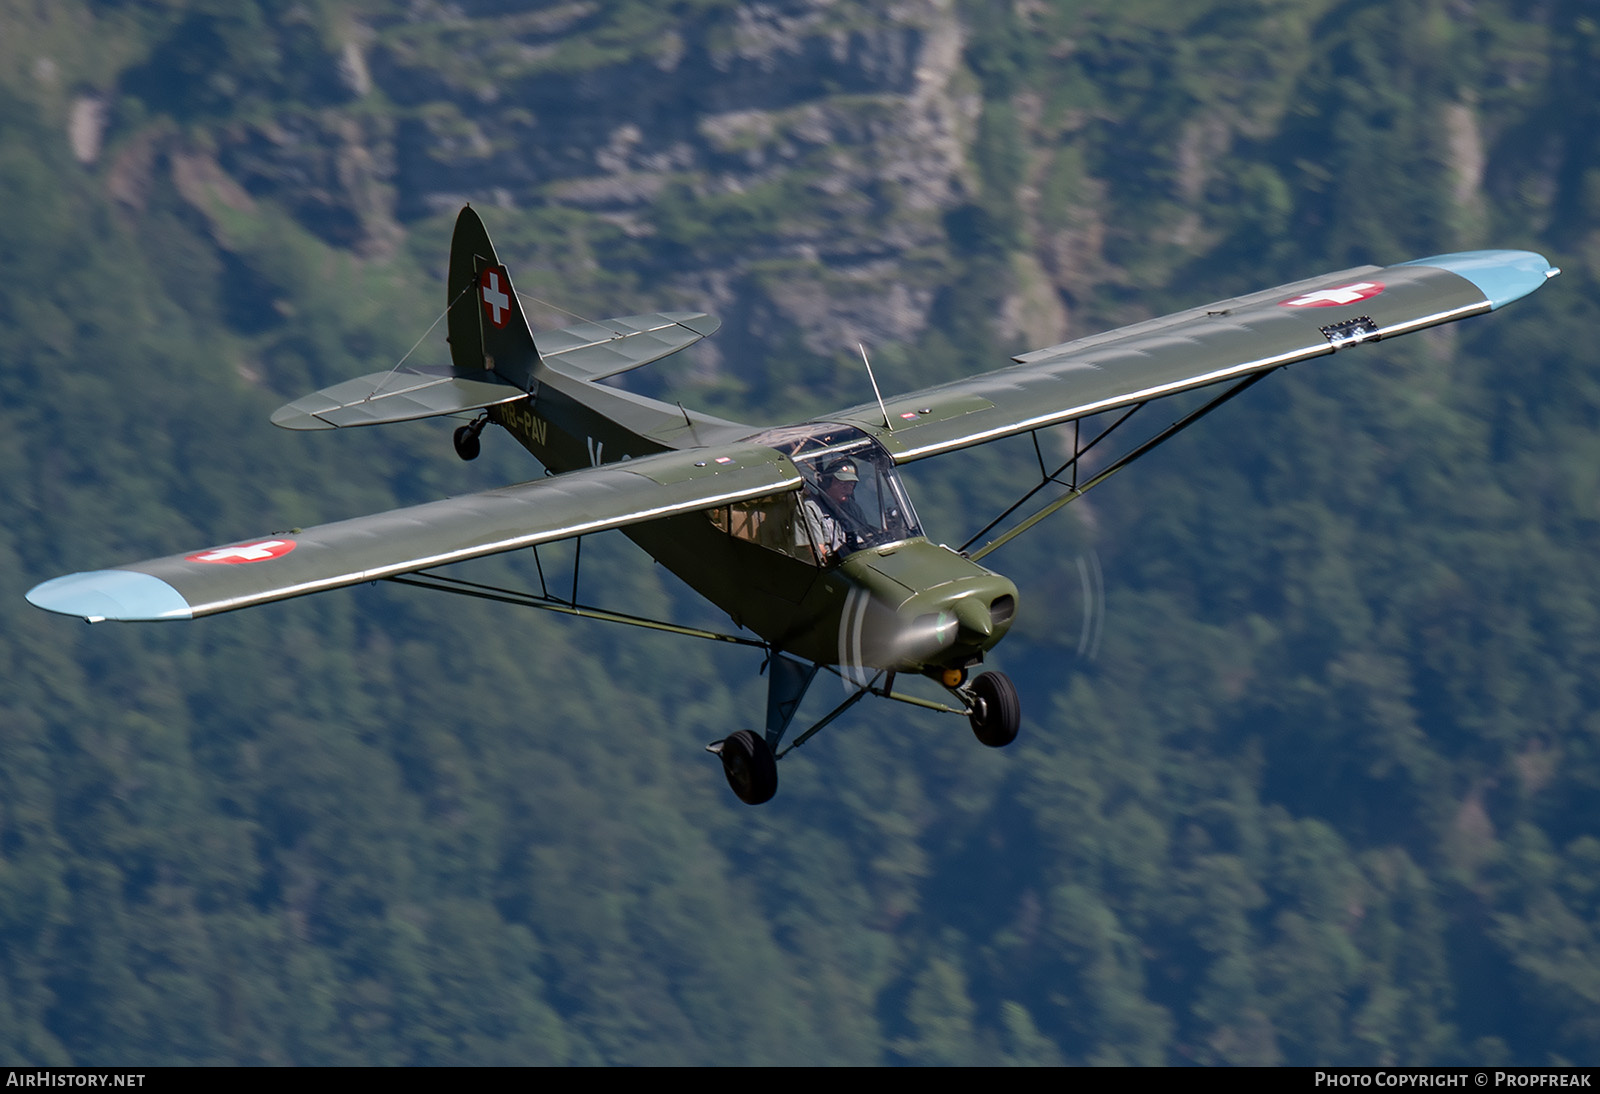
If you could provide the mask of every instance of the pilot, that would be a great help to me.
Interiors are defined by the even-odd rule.
[[[824,473],[823,484],[824,493],[832,500],[847,524],[854,529],[866,525],[866,517],[853,498],[859,479],[855,463],[844,458],[831,465]]]
[[[824,562],[832,561],[841,549],[850,543],[853,533],[865,527],[865,517],[853,497],[859,478],[855,464],[846,458],[834,462],[824,469],[821,479],[822,492],[829,501],[826,505],[814,497],[807,497],[804,502],[805,517],[812,541],[820,551]]]

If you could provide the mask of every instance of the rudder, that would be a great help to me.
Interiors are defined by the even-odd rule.
[[[480,218],[469,205],[460,212],[453,235],[447,284],[448,314],[448,338],[455,367],[462,370],[490,369],[524,390],[531,390],[542,362],[506,267],[500,263]]]

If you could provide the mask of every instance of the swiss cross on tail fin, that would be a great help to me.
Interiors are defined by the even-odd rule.
[[[541,360],[515,292],[509,271],[501,264],[477,214],[468,206],[458,217],[452,243],[447,290],[449,305],[449,339],[454,367],[466,371],[489,369],[526,391],[532,389]]]
[[[504,328],[509,321],[511,300],[506,288],[508,281],[504,268],[499,266],[487,266],[482,272],[479,279],[479,295],[489,322],[496,328]]]

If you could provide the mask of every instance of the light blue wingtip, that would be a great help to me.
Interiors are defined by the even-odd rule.
[[[35,606],[54,612],[81,617],[90,622],[109,620],[142,621],[192,618],[190,605],[174,588],[156,577],[128,570],[103,570],[70,574],[41,583],[26,594],[26,599]]]
[[[1495,309],[1531,293],[1548,279],[1560,273],[1559,269],[1551,266],[1543,256],[1533,252],[1510,250],[1484,250],[1440,255],[1400,264],[1435,267],[1447,270],[1469,281],[1483,293],[1489,302],[1491,309]]]

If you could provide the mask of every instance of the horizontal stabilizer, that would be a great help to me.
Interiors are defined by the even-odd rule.
[[[331,386],[280,408],[271,418],[272,423],[287,429],[311,430],[381,424],[473,411],[524,397],[524,391],[490,371],[465,372],[446,367],[419,366],[372,374]]]
[[[273,424],[289,429],[312,430],[383,424],[473,411],[521,398],[526,392],[493,371],[407,365],[387,373],[375,373],[328,387],[280,408],[272,417]],[[640,367],[694,344],[719,329],[721,321],[704,313],[678,312],[629,316],[579,324],[541,334],[537,339],[544,364],[565,376],[590,382]]]
[[[537,335],[537,343],[545,364],[566,376],[584,380],[596,380],[640,367],[683,349],[714,333],[720,326],[720,320],[703,313],[673,312],[630,316],[577,325]]]

